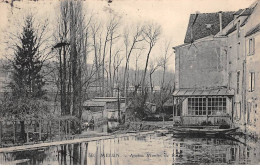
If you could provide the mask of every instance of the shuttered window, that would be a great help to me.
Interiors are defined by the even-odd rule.
[[[249,92],[253,92],[255,89],[255,72],[250,72],[249,75]]]
[[[250,55],[248,56],[253,55],[254,55],[255,51],[255,38],[250,38],[248,41],[247,47],[248,45],[247,50],[247,55]]]

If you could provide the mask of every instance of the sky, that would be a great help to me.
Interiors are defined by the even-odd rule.
[[[157,23],[162,26],[162,33],[161,40],[154,49],[151,56],[151,59],[156,59],[162,47],[163,38],[171,41],[171,47],[176,46],[183,43],[189,19],[189,15],[197,12],[204,13],[208,13],[222,11],[235,11],[241,8],[245,8],[251,5],[256,0],[114,0],[108,4],[106,0],[87,0],[83,3],[88,5],[88,9],[100,16],[107,16],[109,9],[122,16],[125,24],[136,22],[148,21]],[[50,18],[51,21],[54,18],[58,2],[55,0],[40,0],[37,2],[29,2],[26,0],[19,2],[15,2],[15,6],[21,8],[19,11],[16,7],[13,12],[13,13],[17,12],[19,14],[23,13],[23,10],[28,10],[35,9],[39,14],[39,16]],[[3,54],[5,52],[3,43],[5,31],[8,24],[8,18],[12,15],[10,11],[10,5],[3,2],[0,5],[0,58]],[[169,62],[169,69],[174,70],[174,53]]]

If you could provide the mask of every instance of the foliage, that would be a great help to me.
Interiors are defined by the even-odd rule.
[[[142,120],[142,118],[144,118],[149,112],[149,111],[146,106],[146,101],[148,97],[148,92],[146,89],[144,93],[135,93],[131,99],[130,102],[130,108],[133,109],[132,111],[135,118]]]
[[[35,119],[52,118],[53,116],[54,115],[49,112],[51,111],[50,106],[47,101],[45,101],[41,99],[35,99],[23,97],[24,98],[18,98],[14,97],[11,95],[5,94],[5,95],[0,104],[0,116],[5,118],[22,120],[26,119],[27,120],[31,119]]]
[[[28,15],[25,20],[25,24],[23,27],[23,31],[19,39],[16,44],[16,50],[14,54],[15,56],[14,60],[12,61],[13,73],[11,85],[12,90],[14,96],[19,98],[22,97],[42,97],[44,93],[43,88],[44,84],[43,77],[40,73],[44,62],[40,60],[41,56],[39,53],[38,39],[36,35],[36,31],[33,27],[33,17],[30,15]]]

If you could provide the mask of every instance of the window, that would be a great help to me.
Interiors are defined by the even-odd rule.
[[[226,113],[226,98],[222,97],[213,97],[207,98],[197,97],[195,98],[188,98],[188,114],[191,115],[218,115],[221,113]]]
[[[249,57],[250,55],[254,55],[255,49],[255,39],[254,38],[250,38],[248,41],[248,53]]]
[[[241,117],[241,102],[236,102],[235,105],[235,109],[236,107],[235,112],[235,116],[233,116],[237,119],[240,119]]]
[[[210,97],[212,98],[208,98],[208,115],[219,115],[219,113],[226,113],[226,98],[222,97],[224,98],[220,97]]]
[[[188,98],[188,114],[191,115],[206,115],[206,98]]]
[[[239,94],[240,90],[240,71],[238,71],[237,74],[237,94]]]
[[[237,23],[237,36],[239,39],[240,35],[240,19]]]
[[[249,75],[249,92],[253,92],[255,89],[255,72],[250,72]]]

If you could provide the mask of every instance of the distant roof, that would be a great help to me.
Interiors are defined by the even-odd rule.
[[[84,107],[88,106],[89,107],[102,107],[106,105],[106,102],[97,102],[89,100],[87,102],[86,100],[83,104]]]
[[[245,37],[247,37],[260,31],[260,24],[257,25],[250,30],[246,33]]]
[[[184,43],[190,43],[192,42],[191,35],[191,31],[192,29],[193,36],[193,40],[195,40],[203,38],[212,35],[216,35],[220,30],[219,14],[218,12],[216,13],[207,13],[191,14],[190,17],[188,27],[187,29],[185,38]],[[222,28],[224,28],[233,20],[233,16],[234,12],[222,12]],[[198,15],[197,18],[195,22],[194,21],[196,17],[196,15]],[[194,23],[193,27],[191,29],[193,21]]]
[[[233,96],[234,94],[234,90],[229,90],[226,88],[221,88],[219,89],[183,89],[175,90],[173,94],[173,96],[206,96],[204,95],[211,96]]]
[[[119,99],[116,97],[97,97],[93,99],[92,100],[92,101],[99,102],[117,102],[118,100]],[[124,101],[126,99],[123,97],[118,98],[120,99],[120,101]]]

